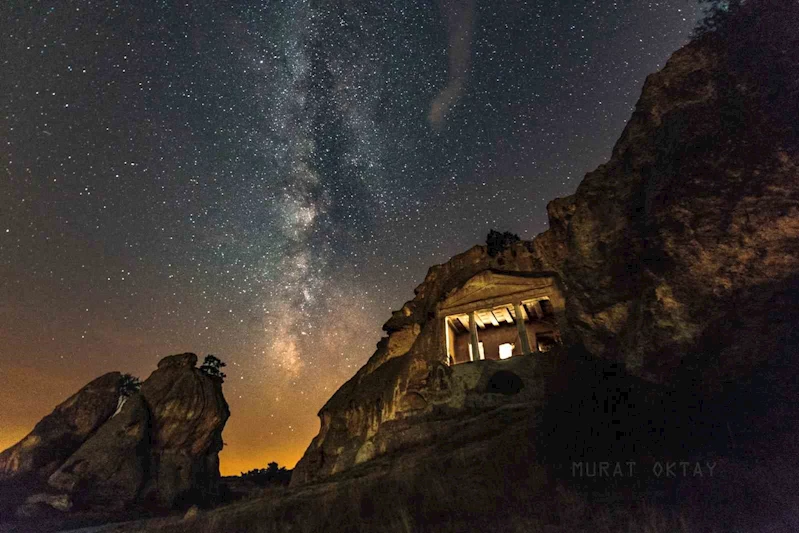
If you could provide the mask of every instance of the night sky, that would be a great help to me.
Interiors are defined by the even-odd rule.
[[[146,379],[162,356],[189,351],[215,354],[228,363],[224,391],[233,412],[223,435],[222,473],[233,474],[274,461],[292,468],[318,430],[318,409],[371,355],[391,311],[410,298],[430,266],[483,241],[491,228],[530,238],[547,228],[545,203],[573,192],[585,172],[606,161],[633,108],[645,77],[688,39],[698,13],[696,0],[652,1],[327,0],[168,2],[5,0],[0,9],[0,359],[0,449],[15,443],[57,404],[99,374],[118,369]]]

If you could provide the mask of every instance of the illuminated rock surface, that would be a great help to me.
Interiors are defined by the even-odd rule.
[[[220,480],[218,454],[222,447],[221,433],[230,414],[221,389],[221,381],[206,375],[196,368],[197,355],[180,353],[161,360],[156,371],[142,383],[141,392],[131,394],[117,412],[122,376],[118,373],[110,373],[92,382],[39,423],[33,433],[4,453],[6,464],[17,465],[16,472],[30,474],[16,496],[23,496],[23,491],[42,491],[28,500],[22,515],[36,515],[36,509],[56,501],[58,510],[95,511],[110,512],[134,508],[163,509],[186,507],[197,502],[205,502],[218,496]]]

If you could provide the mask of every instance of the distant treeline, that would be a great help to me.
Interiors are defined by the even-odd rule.
[[[269,462],[266,469],[254,469],[240,474],[242,478],[253,482],[260,486],[273,485],[288,485],[290,481],[292,472],[284,467],[279,467],[277,462]]]

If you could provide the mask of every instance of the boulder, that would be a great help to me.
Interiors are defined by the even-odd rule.
[[[20,516],[30,516],[39,512],[49,512],[45,507],[61,510],[92,510],[104,512],[115,512],[141,505],[163,509],[189,506],[195,503],[205,503],[218,493],[220,480],[218,452],[222,449],[222,432],[230,412],[222,392],[222,380],[206,375],[196,367],[197,355],[186,353],[163,358],[149,378],[142,383],[141,391],[120,400],[121,373],[110,373],[90,383],[39,423],[28,437],[2,454],[4,470],[7,475],[36,474],[37,482],[17,486],[15,505],[19,505],[27,495],[34,496],[17,509]],[[60,504],[61,500],[69,502],[68,508]]]
[[[72,508],[73,503],[67,494],[60,494],[56,495],[54,494],[41,493],[30,496],[26,499],[25,504],[28,505],[44,504],[56,510],[64,512],[68,511]]]
[[[168,508],[187,505],[218,494],[220,481],[218,452],[223,448],[222,432],[230,413],[222,392],[222,383],[220,379],[208,376],[195,367],[198,358],[195,354],[187,353],[166,357],[158,364],[158,368],[142,385],[141,394],[149,409],[151,418],[149,439],[151,458],[148,478],[141,497],[146,500],[153,500],[159,505]]]
[[[53,489],[72,494],[76,503],[82,507],[123,508],[135,501],[148,474],[150,449],[149,432],[150,418],[149,411],[140,393],[125,399],[121,408],[54,473],[49,477],[48,484]]]
[[[51,474],[95,432],[116,410],[122,376],[117,372],[111,372],[92,381],[54,409],[52,413],[43,418],[25,438],[0,454],[0,480],[11,480],[28,475],[44,480]]]

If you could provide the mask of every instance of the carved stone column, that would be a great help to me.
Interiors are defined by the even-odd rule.
[[[524,322],[524,318],[520,303],[514,303],[515,320],[523,354],[528,354],[532,353],[526,327]]]
[[[472,350],[471,351],[471,360],[476,361],[480,359],[479,354],[479,341],[478,336],[476,319],[476,315],[475,311],[469,312],[469,322],[471,341]]]

